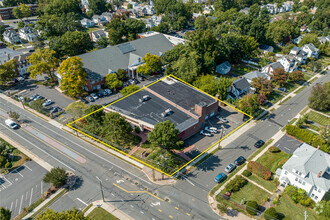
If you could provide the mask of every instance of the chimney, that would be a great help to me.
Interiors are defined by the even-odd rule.
[[[321,149],[320,148],[320,146],[318,144],[317,150]]]
[[[267,73],[269,73],[270,69],[271,65],[270,67],[270,63],[268,69]]]
[[[317,176],[319,179],[322,174],[322,171],[320,171]]]

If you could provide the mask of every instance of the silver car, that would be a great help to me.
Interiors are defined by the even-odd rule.
[[[225,170],[228,174],[229,173],[233,171],[236,167],[237,166],[233,163],[229,164],[225,169]]]

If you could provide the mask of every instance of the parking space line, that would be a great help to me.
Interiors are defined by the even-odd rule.
[[[31,206],[32,200],[33,190],[33,186],[31,189],[31,193],[30,197],[29,206]]]
[[[31,171],[33,170],[25,164],[22,166],[24,166],[30,170]]]
[[[12,211],[13,205],[13,200],[11,203],[10,211]]]
[[[26,192],[25,201],[27,201],[28,195],[28,191]]]
[[[18,198],[17,200],[16,198],[15,208],[16,210],[17,206]]]
[[[23,199],[24,197],[24,193],[21,198],[20,209],[19,207],[18,213],[22,212],[21,211]]]

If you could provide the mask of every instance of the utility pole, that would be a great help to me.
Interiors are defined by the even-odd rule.
[[[223,125],[221,129],[221,134],[218,145],[218,148],[220,148],[220,143],[224,133],[225,133]]]
[[[98,177],[96,175],[96,177],[99,181],[101,193],[103,202],[105,202],[104,197],[102,185],[102,180]]]

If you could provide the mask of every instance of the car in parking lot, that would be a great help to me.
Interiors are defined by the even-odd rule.
[[[278,90],[285,92],[287,92],[287,89],[285,88],[278,88]]]
[[[30,97],[30,101],[34,100],[35,98],[39,96],[38,94],[34,94],[34,95]]]
[[[227,175],[222,172],[216,176],[214,180],[216,183],[220,183],[226,179],[227,177]]]
[[[99,98],[95,93],[90,94],[91,97],[96,100]]]
[[[201,130],[200,133],[202,135],[211,137],[212,135],[213,137],[212,133],[209,132],[205,130]]]
[[[233,163],[230,163],[225,169],[226,172],[229,173],[233,171],[236,167],[237,166]]]
[[[40,99],[44,99],[44,97],[39,95],[32,100],[35,101],[36,101]]]
[[[223,122],[228,123],[228,120],[224,117],[221,118],[221,119]]]
[[[246,160],[243,156],[241,156],[237,158],[234,162],[236,166],[238,166],[244,163]]]
[[[86,100],[87,99],[82,98],[81,97],[80,101],[86,104],[90,103]]]
[[[113,94],[111,93],[113,92],[109,89],[105,89],[104,92],[105,90],[108,94],[109,95]]]
[[[54,103],[53,101],[49,99],[50,100],[46,100],[42,105],[45,107],[50,105]]]
[[[103,89],[102,93],[104,96],[108,96],[109,94],[104,90]]]
[[[93,97],[92,96],[89,96],[85,98],[90,102],[94,102],[95,101]]]
[[[211,133],[218,133],[218,132],[217,128],[213,127],[205,127],[205,130]]]
[[[19,125],[11,119],[6,119],[5,122],[5,124],[9,127],[13,129],[15,129],[19,128]]]
[[[262,140],[259,140],[253,145],[257,148],[259,148],[265,144],[266,143]]]
[[[62,110],[61,108],[56,106],[57,107],[53,107],[50,109],[50,113],[56,113]]]
[[[99,91],[96,95],[100,98],[102,98],[104,95],[100,92]]]

